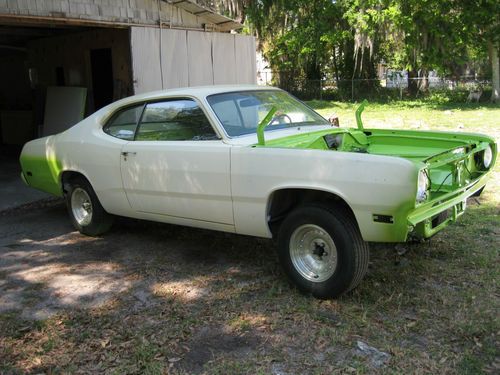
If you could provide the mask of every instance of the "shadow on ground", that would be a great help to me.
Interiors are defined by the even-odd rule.
[[[59,201],[52,201],[39,210],[35,205],[32,210],[28,208],[0,217],[2,232],[0,239],[0,275],[2,279],[0,302],[0,311],[20,310],[25,319],[45,319],[65,308],[98,307],[118,294],[131,289],[151,277],[157,282],[167,280],[178,293],[187,293],[186,298],[193,298],[195,293],[208,293],[207,291],[183,290],[182,284],[198,277],[208,277],[217,272],[224,272],[230,269],[238,273],[243,260],[246,268],[259,266],[266,260],[274,264],[272,244],[268,241],[259,240],[234,235],[121,218],[117,220],[113,231],[100,238],[87,237],[75,232],[69,222],[64,205]],[[248,259],[243,251],[252,248],[256,257]]]
[[[450,323],[462,309],[457,309],[457,297],[467,288],[485,288],[475,284],[467,286],[441,279],[450,263],[462,261],[457,255],[450,255],[450,248],[461,256],[459,244],[439,237],[436,242],[408,247],[408,255],[397,255],[393,246],[379,245],[373,247],[370,272],[360,288],[337,301],[319,301],[300,294],[290,286],[279,268],[271,241],[229,234],[120,218],[110,233],[99,238],[85,237],[72,230],[62,201],[54,200],[0,215],[0,373],[26,373],[54,372],[162,374],[241,373],[304,374],[342,372],[383,373],[389,369],[405,372],[421,367],[435,373],[459,368],[468,341],[449,341],[450,335],[462,336],[458,323]],[[382,365],[356,348],[359,340],[389,353]],[[468,314],[487,328],[491,314],[485,309],[478,315]],[[475,337],[487,348],[490,339],[477,333]],[[480,307],[480,294],[476,293],[475,305]],[[485,207],[484,215],[491,215],[492,208]]]

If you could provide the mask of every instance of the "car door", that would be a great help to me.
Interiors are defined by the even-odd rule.
[[[233,225],[233,218],[230,181],[230,147],[222,142],[217,136],[204,113],[194,99],[174,99],[146,104],[133,141],[129,142],[122,147],[121,168],[123,186],[132,209],[139,212]]]

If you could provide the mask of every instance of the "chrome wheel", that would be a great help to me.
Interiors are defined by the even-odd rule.
[[[290,256],[293,265],[299,274],[306,279],[313,282],[323,282],[327,280],[334,274],[337,267],[337,260],[338,258],[337,249],[333,240],[329,234],[319,226],[311,224],[304,224],[295,229],[290,238],[289,246]]]
[[[71,195],[71,207],[72,213],[74,217],[78,224],[82,226],[86,226],[90,224],[92,220],[92,203],[89,194],[83,189],[79,187],[75,188]]]

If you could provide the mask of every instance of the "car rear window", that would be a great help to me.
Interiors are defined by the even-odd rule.
[[[144,103],[136,106],[126,108],[121,110],[112,116],[112,117],[108,122],[103,129],[104,132],[114,137],[125,140],[134,140],[134,136],[136,131],[137,125],[140,119],[144,107]]]

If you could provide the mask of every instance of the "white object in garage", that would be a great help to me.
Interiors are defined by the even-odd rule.
[[[85,114],[85,108],[87,89],[80,87],[48,87],[47,91],[43,130],[43,136],[55,134],[64,131],[77,123],[83,119]]]

